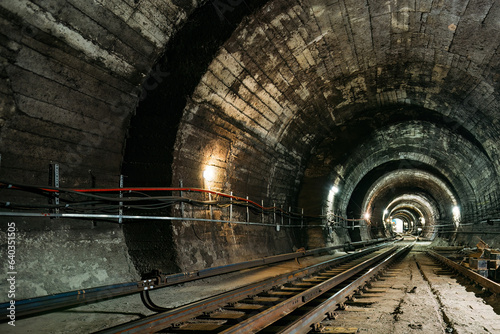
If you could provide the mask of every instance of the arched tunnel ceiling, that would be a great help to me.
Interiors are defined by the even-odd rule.
[[[295,204],[305,198],[325,198],[332,183],[342,182],[340,195],[347,201],[362,178],[381,166],[409,162],[412,167],[430,171],[453,188],[460,202],[473,202],[477,193],[488,193],[498,188],[499,152],[499,30],[500,5],[495,1],[380,1],[263,0],[222,2],[198,1],[119,2],[119,7],[100,0],[95,7],[74,1],[46,3],[31,1],[2,3],[2,21],[9,34],[3,55],[2,78],[6,76],[1,148],[4,175],[31,183],[41,178],[49,161],[60,161],[65,171],[64,184],[113,184],[115,176],[125,171],[129,184],[178,183],[179,179],[188,180],[194,186],[205,186],[201,173],[207,164],[215,166],[218,178],[209,187]],[[127,168],[136,162],[145,168]],[[140,100],[138,112],[128,124]],[[155,173],[150,173],[150,166],[157,165]],[[337,209],[347,209],[346,202]],[[61,147],[67,148],[61,157]],[[125,151],[122,144],[127,136]]]
[[[427,172],[411,169],[401,169],[385,175],[375,182],[366,194],[362,204],[362,213],[368,212],[374,221],[382,224],[384,213],[388,212],[390,214],[394,208],[390,206],[397,199],[404,198],[404,195],[411,194],[419,198],[425,198],[428,203],[433,205],[434,209],[434,214],[440,218],[451,216],[451,211],[453,206],[457,206],[457,201],[452,191],[442,180]],[[426,212],[427,220],[429,220],[430,212]],[[419,210],[422,217],[422,211]]]
[[[440,213],[439,203],[435,202],[434,199],[425,194],[419,193],[415,193],[411,194],[406,194],[395,197],[388,205],[386,209],[387,214],[385,216],[391,217],[397,216],[401,210],[413,212],[413,215],[419,218],[422,217],[427,225],[434,225],[437,220],[441,219]]]
[[[433,169],[464,202],[473,201],[477,193],[489,193],[497,188],[499,123],[498,78],[498,42],[473,37],[498,34],[500,7],[497,3],[457,1],[450,3],[425,2],[415,3],[368,1],[362,5],[349,1],[318,1],[269,1],[252,15],[247,16],[221,48],[201,79],[185,109],[177,138],[174,160],[174,178],[198,179],[202,184],[201,171],[208,165],[215,165],[220,177],[212,186],[222,190],[239,189],[259,196],[291,201],[301,189],[303,198],[316,191],[316,199],[325,198],[332,184],[339,185],[343,196],[337,209],[345,213],[350,196],[362,178],[375,168],[394,161]],[[308,177],[321,180],[323,184],[319,191],[315,182],[308,183]]]
[[[412,194],[410,195],[404,195],[396,197],[387,207],[387,212],[386,217],[397,217],[400,212],[404,212],[403,215],[409,215],[418,218],[422,217],[427,225],[432,225],[440,218],[438,209],[435,202],[424,194]],[[415,218],[414,221],[418,222]]]
[[[464,211],[475,209],[467,226],[475,235],[481,228],[473,224],[497,214],[500,189],[498,179],[500,164],[500,2],[492,0],[411,1],[297,0],[98,0],[92,1],[18,0],[0,2],[0,131],[1,177],[12,183],[47,184],[48,164],[60,164],[60,187],[116,187],[120,176],[125,174],[125,186],[150,186],[183,185],[224,191],[284,207],[302,206],[307,214],[320,214],[333,184],[340,190],[334,196],[334,211],[345,215],[351,203],[362,203],[370,189],[392,189],[377,181],[386,174],[403,173],[391,183],[400,190],[389,196],[375,196],[384,202],[392,200],[394,213],[438,221],[449,206],[447,188]],[[320,229],[310,227],[294,236],[275,230],[178,222],[116,225],[61,220],[42,223],[35,219],[18,225],[24,234],[25,257],[47,253],[46,245],[66,258],[48,256],[41,270],[58,272],[63,264],[76,265],[75,275],[88,276],[88,268],[106,268],[105,274],[92,279],[89,286],[113,283],[156,268],[177,272],[288,252],[296,240],[298,246],[323,247],[326,239]],[[111,268],[101,256],[87,256],[75,244],[76,240],[91,241],[92,254],[116,254]],[[215,169],[214,181],[203,180],[203,172],[208,165]],[[47,293],[70,286],[51,281]],[[20,197],[18,202],[37,202],[30,194]],[[19,199],[1,193],[4,203]],[[336,243],[356,239],[346,233]],[[441,182],[424,181],[426,175]],[[31,287],[40,292],[38,280]],[[358,240],[371,237],[360,233]]]
[[[420,169],[426,169],[447,184],[448,191],[453,191],[458,201],[465,202],[473,198],[477,195],[488,191],[492,185],[483,181],[488,178],[496,179],[495,167],[485,154],[467,140],[445,128],[441,128],[432,123],[411,121],[392,125],[386,128],[378,129],[371,138],[349,154],[348,158],[340,166],[332,167],[336,175],[346,175],[340,184],[344,189],[345,196],[337,208],[342,209],[347,207],[347,202],[357,186],[363,197],[371,184],[376,181],[378,172],[371,170],[381,166],[386,166],[385,171],[403,170],[416,167]],[[418,182],[411,182],[412,178],[407,178],[414,187],[418,187]],[[356,200],[360,203],[360,197]]]
[[[440,223],[443,222],[448,226],[452,226],[453,220],[442,220],[440,210],[436,202],[426,194],[406,194],[395,197],[388,205],[384,214],[385,224],[391,223],[393,219],[400,219],[406,222],[411,232],[420,234],[428,238],[438,231]],[[417,231],[419,227],[421,230]]]

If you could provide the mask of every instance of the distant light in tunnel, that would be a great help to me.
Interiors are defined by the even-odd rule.
[[[369,220],[370,218],[370,212],[369,214],[368,212],[364,214],[364,218],[365,220]]]
[[[209,182],[215,180],[215,171],[213,166],[207,166],[205,170],[203,172],[203,176],[205,180]]]
[[[459,224],[460,220],[460,208],[458,206],[454,206],[452,209],[454,223],[457,225]]]
[[[399,233],[403,233],[404,229],[404,225],[403,220],[399,219],[400,218],[396,218],[392,220],[392,221],[394,225],[394,229],[393,227],[394,232]]]
[[[337,186],[333,186],[331,189],[331,191],[333,194],[337,194],[339,192],[339,188]]]

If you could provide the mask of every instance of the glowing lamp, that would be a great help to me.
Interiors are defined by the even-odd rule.
[[[205,170],[203,172],[203,176],[205,180],[209,182],[214,180],[215,178],[215,171],[213,167],[211,166],[207,166]]]

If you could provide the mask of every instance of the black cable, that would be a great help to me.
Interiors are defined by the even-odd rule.
[[[219,200],[220,196],[215,195],[215,200],[205,201],[176,196],[151,196],[145,193],[137,191],[129,191],[125,195],[133,193],[141,195],[144,197],[130,197],[104,196],[60,188],[52,187],[37,187],[28,185],[16,184],[0,181],[0,187],[10,189],[14,187],[25,191],[34,192],[50,199],[54,199],[54,193],[48,190],[53,190],[58,192],[60,201],[66,203],[57,205],[53,204],[25,204],[4,202],[0,202],[0,205],[10,209],[14,208],[31,209],[52,209],[69,210],[81,212],[101,212],[123,208],[146,210],[157,210],[167,208],[180,203],[186,203],[195,206],[216,206],[220,208],[226,208],[232,205],[249,208],[253,214],[274,213],[286,218],[320,219],[320,216],[307,216],[297,213],[287,212],[281,208],[274,207],[270,208],[264,208],[258,207],[254,204],[244,201],[227,200],[229,199]],[[91,198],[94,201],[76,201],[75,196]],[[85,210],[84,206],[93,206]],[[65,196],[71,197],[67,200]]]

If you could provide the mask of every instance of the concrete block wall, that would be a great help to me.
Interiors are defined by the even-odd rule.
[[[292,3],[271,0],[255,14],[247,18],[222,47],[195,91],[193,105],[186,107],[186,112],[207,107],[211,114],[198,116],[208,124],[215,116],[226,120],[245,132],[244,141],[250,136],[257,142],[284,148],[294,156],[305,157],[328,154],[318,150],[324,140],[333,145],[331,151],[341,151],[344,156],[340,154],[325,158],[341,178],[364,174],[384,161],[401,159],[400,151],[406,158],[437,166],[457,188],[465,202],[474,198],[474,186],[480,192],[498,187],[497,176],[499,168],[498,149],[489,144],[491,136],[498,138],[500,128],[495,120],[499,81],[489,74],[496,66],[497,58],[494,47],[485,45],[487,41],[468,43],[466,39],[480,29],[487,34],[498,30],[491,19],[497,11],[497,5],[491,2],[477,3],[477,9],[471,9],[463,2],[457,1],[450,4],[433,1],[402,3],[369,1],[362,6],[353,1]],[[421,141],[417,135],[396,132],[385,141],[384,136],[372,142],[367,142],[354,152],[348,148],[364,143],[376,128],[414,119],[428,121],[422,130],[429,138]],[[219,165],[219,173],[223,179],[238,169],[246,171],[247,161]],[[191,153],[197,146],[201,156],[205,156],[206,150],[198,145],[196,137],[177,139]],[[298,170],[301,174],[324,175],[323,184],[330,182],[333,177],[327,172],[308,168],[302,163]],[[291,184],[292,180],[285,180],[289,172],[279,164],[271,172],[283,175],[283,184]],[[358,158],[352,166],[358,169],[346,171],[343,163],[357,154]],[[484,58],[471,57],[479,45],[488,49]],[[197,159],[190,175],[200,177],[202,169]],[[173,164],[185,169],[181,151]],[[191,129],[190,119],[185,117],[180,129]],[[329,188],[321,187],[318,198],[325,198]],[[457,151],[450,161],[443,153]],[[272,187],[288,188],[278,182],[268,184]],[[343,199],[348,200],[354,181]],[[259,148],[253,147],[255,157],[260,155]],[[448,130],[435,130],[435,123]],[[473,179],[473,187],[467,184],[468,179]],[[380,158],[370,158],[370,151]],[[463,17],[468,24],[459,25]],[[448,141],[441,138],[452,135]],[[254,167],[260,171],[260,162]],[[481,182],[487,177],[491,182]],[[410,130],[414,124],[406,124]],[[357,135],[345,135],[346,131]]]
[[[174,34],[183,25],[189,14],[203,1],[134,1],[130,0],[94,1],[2,1],[0,8],[0,142],[1,165],[0,179],[21,184],[48,185],[49,163],[60,163],[61,187],[114,187],[118,185],[127,130],[143,88],[142,83]],[[7,250],[5,232],[7,222],[14,221],[17,227],[19,284],[16,299],[139,279],[142,271],[150,270],[154,262],[143,268],[138,264],[122,228],[110,223],[58,219],[48,220],[3,217],[1,221],[1,255]],[[24,203],[37,203],[37,198],[3,190],[1,194],[2,200]],[[155,265],[166,269],[172,258]]]
[[[499,186],[496,182],[484,182],[485,179],[495,180],[495,169],[491,161],[476,147],[462,138],[446,129],[439,128],[432,124],[412,122],[394,125],[376,132],[373,139],[369,141],[357,151],[353,152],[349,158],[336,173],[349,176],[343,184],[343,188],[349,196],[343,197],[338,209],[346,208],[351,192],[365,174],[374,167],[390,161],[396,161],[401,159],[410,160],[409,164],[401,163],[400,168],[410,168],[412,161],[421,162],[437,169],[445,180],[451,183],[459,197],[459,201],[465,203],[469,200],[473,200],[480,194],[486,193]]]
[[[288,152],[281,151],[237,125],[220,110],[205,104],[197,105],[194,101],[188,104],[178,135],[175,149],[173,175],[173,180],[183,180],[184,186],[204,188],[248,198],[259,203],[263,200],[266,207],[281,206],[287,209],[292,205],[297,213],[296,202],[286,195],[295,192],[299,184],[302,161]],[[294,238],[294,233],[289,229],[283,228],[278,232],[275,227],[261,227],[223,223],[217,224],[188,222],[174,223],[173,227],[178,253],[179,264],[182,269],[242,261],[265,256],[293,251],[293,249],[302,247]],[[246,222],[246,212],[242,209],[235,208],[233,212],[233,221]],[[213,182],[203,179],[203,173],[206,168],[213,168],[215,175]],[[195,212],[187,210],[188,217],[209,218],[206,210]],[[229,219],[228,210],[216,210],[216,215],[222,219]],[[261,222],[259,215],[251,215],[251,222]],[[273,217],[266,217],[265,223],[273,223]]]
[[[469,165],[455,166],[468,172],[445,174],[454,185],[470,175],[478,192],[491,184],[496,186],[500,167],[499,79],[498,24],[500,5],[495,1],[425,1],[411,2],[338,0],[233,2],[215,16],[230,22],[232,13],[240,12],[241,22],[230,34],[207,65],[191,64],[192,71],[201,72],[192,89],[185,89],[188,98],[179,120],[154,103],[155,114],[137,115],[130,123],[150,75],[162,65],[159,59],[185,22],[194,26],[200,22],[188,20],[196,8],[215,10],[210,1],[176,1],[99,0],[92,2],[19,0],[0,4],[0,127],[1,178],[28,184],[46,183],[49,162],[61,163],[62,187],[116,186],[122,169],[126,134],[141,128],[136,126],[149,117],[160,123],[174,122],[169,129],[178,130],[175,146],[162,140],[166,137],[138,133],[152,140],[143,155],[168,158],[131,161],[142,165],[136,170],[145,176],[139,180],[153,186],[157,176],[176,185],[181,178],[185,185],[215,189],[287,206],[300,204],[304,175],[312,175],[325,184],[338,177],[323,172],[352,156],[354,147],[364,144],[358,151],[368,153],[373,143],[374,160],[363,160],[344,177],[357,177],[383,161],[383,146],[392,145],[393,138],[382,136],[374,142],[365,142],[378,128],[412,120],[425,121],[432,125],[421,128],[436,138],[450,130],[456,143],[444,141],[438,148],[457,151],[456,163],[470,160],[472,152],[481,158]],[[53,221],[45,222],[23,220],[18,222],[26,244],[43,245],[44,230],[61,230],[52,240],[59,240],[57,254],[75,254],[66,250],[87,240],[107,254],[111,240],[123,240],[111,248],[112,254],[123,254],[123,243],[130,257],[117,259],[121,272],[99,262],[95,272],[104,269],[107,273],[85,278],[89,261],[70,268],[85,284],[94,285],[134,277],[155,267],[167,270],[197,268],[308,246],[325,244],[323,232],[311,236],[307,245],[299,244],[303,238],[287,232],[241,226],[180,223],[171,228],[148,223],[136,231],[86,222]],[[431,164],[445,161],[431,146],[431,137],[404,151],[405,157]],[[201,174],[208,164],[216,169],[217,180],[207,186]],[[316,155],[332,161],[311,169],[308,160]],[[77,258],[61,256],[50,265],[75,263]],[[323,188],[312,191],[311,203],[324,199]],[[24,295],[51,290],[48,286],[37,289],[33,282]],[[128,141],[127,146],[140,151],[145,144]],[[404,142],[394,142],[392,154],[406,147]],[[169,254],[166,259],[141,262],[143,258],[158,259],[157,253]],[[333,156],[321,152],[328,144],[335,147]],[[466,199],[473,198],[471,189],[463,186]],[[243,2],[254,12],[243,15]],[[72,286],[68,281],[58,287],[65,291]],[[207,23],[199,31],[212,29],[213,24]],[[483,184],[478,171],[485,171]],[[146,244],[154,236],[154,247]],[[116,237],[102,237],[114,232]]]
[[[2,36],[2,92],[6,106],[2,111],[2,141],[1,145],[3,177],[14,181],[35,184],[45,179],[48,164],[52,161],[60,163],[63,171],[63,186],[90,185],[89,169],[95,174],[98,185],[116,185],[122,159],[125,134],[141,92],[141,84],[173,34],[196,6],[195,1],[181,7],[169,1],[156,3],[132,1],[99,1],[91,5],[85,1],[8,1],[1,5]],[[28,166],[32,173],[24,173],[24,166]]]

